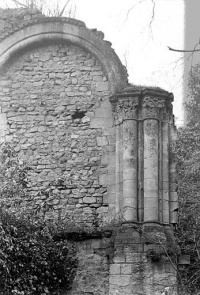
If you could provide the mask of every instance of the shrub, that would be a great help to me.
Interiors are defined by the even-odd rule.
[[[51,233],[47,225],[39,223],[37,224],[32,222],[26,218],[22,217],[16,217],[0,209],[1,219],[0,248],[0,271],[1,281],[0,286],[4,295],[17,294],[25,295],[38,294],[60,294],[62,289],[68,290],[71,286],[75,273],[77,265],[77,261],[73,244],[70,245],[66,240],[62,240],[55,242]]]
[[[52,225],[47,224],[42,218],[38,219],[34,212],[28,212],[24,206],[19,207],[27,196],[27,171],[30,169],[26,161],[20,160],[17,154],[10,145],[6,143],[1,147],[0,160],[0,254],[0,292],[5,295],[18,294],[24,295],[45,294],[60,294],[63,288],[66,290],[70,288],[77,268],[77,261],[73,244],[63,239],[56,240],[54,236],[60,230],[58,224],[54,224],[52,231]]]
[[[183,129],[179,129],[177,143],[175,149],[177,165],[178,185],[179,207],[179,219],[176,232],[177,242],[180,246],[181,254],[190,256],[190,264],[180,265],[179,268],[179,284],[181,293],[187,292],[187,294],[199,294],[200,288],[200,221],[200,205],[199,201],[200,193],[200,144],[200,106],[199,102],[200,92],[200,64],[199,64],[192,68],[189,77],[189,83],[188,81],[190,102],[185,105],[187,113],[187,126]]]

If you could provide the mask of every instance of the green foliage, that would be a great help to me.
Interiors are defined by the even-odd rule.
[[[23,218],[15,217],[1,210],[1,224],[0,247],[0,263],[1,289],[3,289],[4,294],[61,294],[59,293],[63,288],[66,290],[70,288],[74,277],[77,265],[77,261],[75,257],[73,248],[69,249],[69,242],[61,240],[57,242],[55,242],[49,228],[40,224],[34,224]]]
[[[161,252],[160,252],[157,250],[153,249],[149,249],[147,252],[147,257],[149,258],[154,262],[156,262],[160,260],[161,258]]]
[[[177,165],[178,184],[179,206],[179,220],[177,230],[177,238],[182,254],[190,255],[191,259],[190,264],[179,269],[179,281],[181,288],[186,290],[188,294],[199,294],[200,288],[200,207],[199,199],[200,195],[200,65],[197,65],[191,70],[189,83],[191,102],[186,105],[188,124],[185,129],[179,129],[177,143],[175,148]]]
[[[30,168],[26,165],[26,167],[23,162],[19,160],[17,155],[14,151],[10,146],[9,144],[5,144],[1,149],[0,158],[0,197],[1,195],[0,202],[2,207],[5,203],[5,205],[8,206],[9,200],[12,200],[12,204],[13,206],[19,204],[21,200],[25,197],[26,193],[26,188],[27,184],[26,173]]]
[[[177,143],[177,164],[178,184],[179,206],[179,219],[177,231],[177,237],[179,245],[181,249],[181,253],[184,254],[190,255],[191,259],[190,265],[180,271],[181,275],[182,285],[186,286],[187,290],[194,294],[200,290],[200,277],[199,273],[200,263],[200,257],[199,253],[200,249],[200,205],[199,201],[200,193],[200,163],[198,153],[200,150],[200,140],[198,136],[196,136],[196,131],[189,128],[179,131],[179,135]]]
[[[188,97],[190,101],[190,102],[185,105],[187,112],[188,127],[199,129],[200,109],[200,103],[199,105],[200,97],[200,64],[196,64],[198,65],[193,66],[189,74],[189,79],[188,83],[189,93]]]
[[[55,239],[56,235],[61,232],[63,228],[57,223],[48,223],[42,218],[38,219],[34,212],[31,214],[26,212],[26,210],[19,210],[19,206],[23,201],[27,194],[27,180],[26,176],[29,169],[27,165],[25,166],[19,159],[17,155],[9,145],[5,144],[0,155],[0,227],[0,292],[5,295],[16,294],[26,295],[43,294],[61,294],[62,290],[67,290],[71,287],[77,266],[74,244],[64,239]]]

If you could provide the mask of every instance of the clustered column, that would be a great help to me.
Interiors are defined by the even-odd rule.
[[[123,114],[124,114],[123,129],[123,216],[126,221],[137,221],[137,118],[138,98],[135,97],[131,99],[127,99],[122,102]]]
[[[145,96],[143,99],[142,109],[143,117],[144,143],[144,222],[153,221],[159,222],[159,168],[160,156],[159,158],[161,148],[159,140],[159,120],[165,105],[165,101],[164,100],[149,96]]]
[[[138,100],[138,96],[134,95],[133,97],[126,96],[121,97],[119,96],[114,108],[115,112],[116,136],[116,203],[117,211],[120,211],[125,221],[137,221],[138,217],[138,213],[137,184],[137,149],[138,151],[137,142],[137,120]]]
[[[122,213],[123,220],[129,222],[153,222],[165,224],[174,223],[171,212],[177,205],[177,200],[171,184],[172,175],[172,165],[169,156],[169,149],[171,137],[171,129],[175,130],[173,121],[172,108],[171,102],[173,98],[172,94],[154,89],[144,89],[140,91],[136,90],[126,92],[126,90],[110,98],[114,110],[116,131],[116,211]]]

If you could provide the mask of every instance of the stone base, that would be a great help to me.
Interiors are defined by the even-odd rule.
[[[177,295],[176,262],[169,251],[169,244],[173,250],[173,236],[171,230],[158,225],[153,224],[143,225],[141,228],[137,225],[123,225],[115,230],[112,236],[97,239],[93,239],[77,242],[77,252],[79,261],[79,265],[72,289],[67,295],[142,295]]]
[[[177,286],[175,265],[172,257],[167,255],[167,250],[168,239],[163,227],[159,227],[151,225],[143,228],[141,231],[136,228],[129,225],[118,229],[115,241],[115,249],[113,261],[110,265],[109,288],[109,295],[157,295],[173,295],[177,294]]]

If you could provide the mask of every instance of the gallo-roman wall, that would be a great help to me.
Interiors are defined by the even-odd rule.
[[[111,43],[103,40],[103,32],[87,29],[84,23],[73,19],[44,17],[36,11],[16,10],[6,10],[0,16],[1,36],[0,59],[1,74],[0,81],[0,144],[8,143],[29,167],[27,178],[27,196],[22,204],[28,211],[46,208],[44,218],[53,220],[60,219],[70,221],[78,227],[94,228],[106,223],[106,227],[120,221],[111,233],[106,232],[101,236],[79,242],[77,245],[79,264],[71,295],[88,294],[98,295],[103,294],[161,294],[170,290],[171,294],[176,294],[176,276],[173,259],[167,256],[164,250],[174,246],[172,225],[176,223],[177,202],[174,160],[170,156],[170,145],[175,135],[172,110],[173,95],[163,90],[132,86],[128,84],[126,70],[111,47]]]

